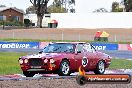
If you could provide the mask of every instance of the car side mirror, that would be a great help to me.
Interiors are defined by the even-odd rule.
[[[42,54],[43,51],[39,51],[39,54]]]

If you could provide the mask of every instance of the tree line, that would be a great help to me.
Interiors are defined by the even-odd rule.
[[[70,5],[74,4],[75,6],[75,0],[54,0],[54,2],[52,3],[53,4],[48,7],[47,5],[50,0],[30,0],[30,2],[31,2],[33,6],[30,8],[34,10],[34,13],[38,14],[37,15],[37,20],[38,18],[37,22],[37,26],[41,28],[42,27],[42,23],[43,17],[45,13],[48,13],[48,11],[54,12],[52,11],[59,12],[68,12],[68,10],[70,6]],[[71,10],[70,8],[70,12],[75,12],[75,10]],[[28,9],[26,11],[28,14]]]
[[[30,0],[30,1],[32,4],[32,6],[30,6],[26,9],[26,13],[29,14],[29,13],[33,13],[37,14],[37,20],[38,18],[37,25],[37,26],[41,28],[42,26],[42,22],[44,14],[49,13],[66,13],[68,12],[75,13],[75,7],[74,9],[75,3],[76,0],[54,0],[52,4],[48,6],[46,5],[48,4],[50,0]],[[112,8],[111,12],[132,12],[132,0],[125,0],[121,1],[121,3],[117,2],[113,2],[112,4]],[[99,8],[101,9],[97,9],[96,11],[93,12],[109,12],[103,8]],[[0,7],[5,7],[5,5],[0,5]]]

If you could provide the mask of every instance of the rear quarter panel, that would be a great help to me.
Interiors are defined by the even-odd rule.
[[[106,61],[105,62],[105,67],[107,68],[110,64],[111,62],[111,58],[113,58],[108,55],[104,53],[100,52],[98,52],[98,54],[99,60],[97,61],[102,60]]]

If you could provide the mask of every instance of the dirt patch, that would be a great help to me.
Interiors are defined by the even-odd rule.
[[[45,79],[29,80],[13,81],[0,81],[0,88],[131,88],[132,86],[132,82],[128,84],[86,84],[83,86],[78,85],[75,78],[71,78],[67,79]]]

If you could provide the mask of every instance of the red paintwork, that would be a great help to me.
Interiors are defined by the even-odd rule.
[[[51,68],[50,65],[49,61],[48,61],[47,65],[41,66],[42,67],[38,69],[44,69],[42,70],[43,72],[50,71],[55,71],[59,69],[61,61],[64,59],[67,59],[70,63],[70,70],[73,72],[78,71],[78,69],[82,64],[82,59],[84,56],[85,55],[87,57],[88,61],[88,63],[84,69],[89,71],[90,70],[92,71],[96,69],[96,66],[99,60],[103,60],[105,61],[105,65],[106,69],[110,64],[111,60],[111,57],[110,56],[106,54],[101,52],[96,51],[93,53],[94,52],[75,53],[47,53],[49,54],[43,53],[42,54],[30,55],[24,56],[18,59],[24,59],[22,60],[26,59],[35,58],[39,58],[43,60],[46,58],[48,59],[48,60],[52,58],[56,61],[55,62],[54,65],[56,66]],[[30,67],[29,63],[26,64],[24,63],[20,65],[22,70],[25,71],[29,71],[30,68],[31,70],[31,65]],[[77,43],[71,43],[74,44],[76,47],[76,44],[79,44]]]
[[[132,44],[127,44],[127,46],[128,50],[132,50]]]

